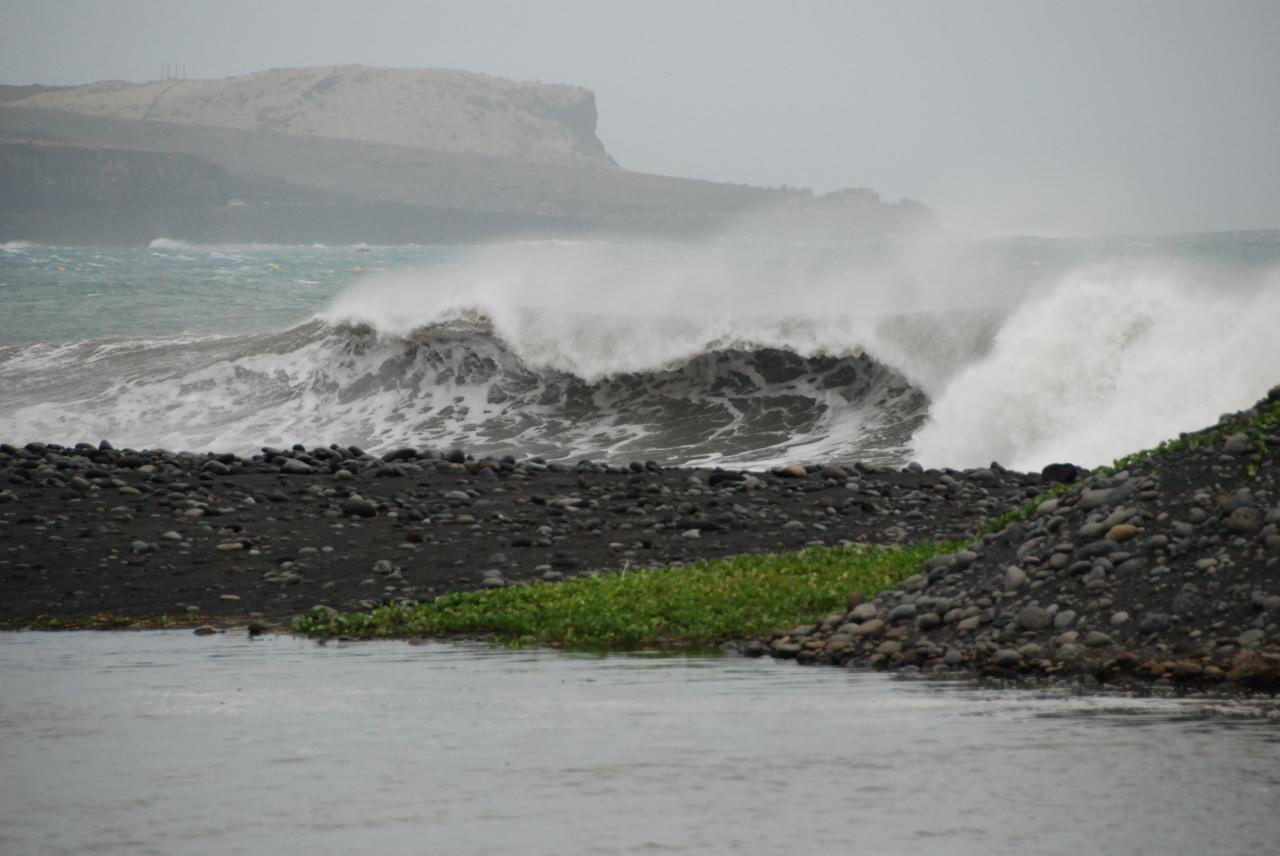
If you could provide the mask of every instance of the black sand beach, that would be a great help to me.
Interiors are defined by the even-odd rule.
[[[961,473],[826,466],[755,473],[661,468],[655,465],[546,464],[537,459],[470,459],[460,450],[442,454],[404,449],[378,458],[353,449],[274,450],[248,460],[229,455],[130,451],[88,444],[70,448],[32,444],[22,448],[0,446],[1,497],[0,620],[11,627],[55,619],[62,624],[92,623],[95,616],[259,619],[278,623],[317,604],[353,611],[390,599],[420,600],[451,592],[594,571],[656,565],[757,551],[783,552],[811,544],[915,542],[964,538],[982,521],[1040,493],[1041,477],[990,470]]]
[[[745,654],[916,671],[963,671],[995,677],[1069,677],[1099,682],[1276,689],[1280,684],[1280,492],[1278,388],[1257,405],[1118,471],[1091,474],[1067,464],[1024,475],[994,466],[963,471],[795,465],[766,472],[678,469],[649,464],[560,463],[403,449],[378,457],[354,448],[268,449],[254,457],[115,449],[109,444],[0,446],[1,621],[4,627],[114,627],[195,624],[287,626],[291,617],[319,606],[341,611],[365,610],[385,601],[426,601],[446,593],[755,552],[783,552],[813,545],[972,541],[966,549],[934,559],[899,587],[868,602],[852,591],[848,610],[738,646]],[[1056,488],[1024,518],[973,540],[984,524]]]

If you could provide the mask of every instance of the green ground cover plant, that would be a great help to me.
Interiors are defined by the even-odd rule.
[[[1280,401],[1275,401],[1244,417],[1216,427],[1183,434],[1177,439],[1162,441],[1153,447],[1131,453],[1115,460],[1111,464],[1097,467],[1091,472],[1089,477],[1070,484],[1058,484],[1019,507],[990,520],[978,528],[978,536],[1001,531],[1010,523],[1029,519],[1043,501],[1092,486],[1094,476],[1115,474],[1147,460],[1156,460],[1168,454],[1187,449],[1192,450],[1217,443],[1230,434],[1245,433],[1249,436],[1252,448],[1247,467],[1248,478],[1256,477],[1264,460],[1270,453],[1266,439],[1268,432],[1280,426]]]
[[[851,592],[873,596],[915,573],[927,558],[956,549],[958,544],[923,544],[899,547],[810,548],[791,554],[756,554],[692,563],[683,567],[643,569],[576,578],[563,582],[448,595],[431,602],[413,605],[385,604],[370,612],[335,615],[318,609],[295,621],[294,631],[316,635],[348,635],[360,637],[436,635],[486,635],[509,644],[538,644],[577,649],[598,650],[706,646],[723,640],[767,633],[775,629],[812,620],[815,615],[844,610]]]
[[[1116,460],[1108,467],[1101,467],[1094,471],[1109,474],[1123,470],[1141,461],[1185,449],[1195,449],[1218,442],[1230,434],[1244,433],[1249,436],[1253,449],[1249,459],[1248,474],[1251,478],[1257,475],[1258,469],[1269,453],[1266,438],[1268,432],[1280,426],[1280,399],[1259,407],[1241,418],[1216,427],[1183,434],[1178,439],[1163,441],[1153,448],[1135,452]]]

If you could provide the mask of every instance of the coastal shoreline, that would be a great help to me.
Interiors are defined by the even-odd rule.
[[[345,611],[540,580],[552,582],[590,572],[662,566],[756,552],[785,553],[810,545],[883,544],[957,540],[973,534],[990,512],[1014,507],[1042,490],[1040,475],[987,470],[949,475],[936,471],[829,465],[764,472],[666,468],[653,464],[555,463],[536,458],[472,458],[463,452],[398,449],[378,457],[350,447],[273,449],[249,459],[229,454],[116,449],[107,443],[67,446],[0,443],[0,626],[92,624],[93,617],[116,615],[155,620],[217,619],[234,616],[282,622],[318,604]]]
[[[882,592],[850,592],[846,608],[764,636],[719,641],[742,655],[926,674],[959,674],[1027,685],[1068,682],[1085,687],[1276,693],[1280,683],[1280,396],[1279,386],[1252,408],[1092,474],[1066,464],[1028,475],[993,466],[962,471],[798,464],[765,472],[667,468],[652,464],[562,463],[407,449],[376,456],[349,447],[269,449],[253,457],[113,449],[109,444],[0,446],[2,577],[0,627],[186,626],[237,623],[253,633],[293,628],[323,636],[359,626],[355,635],[397,635],[395,625],[335,624],[339,615],[384,608],[406,615],[445,594],[498,589],[757,553],[786,554],[808,547],[965,543],[926,561],[919,571]]]
[[[925,561],[919,573],[868,601],[755,643],[747,652],[808,662],[927,672],[954,669],[990,679],[1033,683],[1067,680],[1080,685],[1280,693],[1280,386],[1248,410],[1222,416],[1219,424],[1132,455],[1041,498],[963,549]]]

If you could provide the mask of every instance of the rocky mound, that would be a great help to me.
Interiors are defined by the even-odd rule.
[[[222,127],[309,137],[339,138],[443,151],[465,152],[543,162],[585,162],[614,165],[595,132],[597,114],[593,93],[577,87],[512,81],[480,74],[444,69],[389,69],[355,66],[271,70],[222,80],[170,80],[135,83],[112,81],[41,92],[12,102],[13,106],[115,118]]]
[[[1157,686],[1230,686],[1277,691],[1280,685],[1280,393],[1279,386],[1252,409],[1225,417],[1218,427],[1198,432],[1057,491],[965,550],[937,558],[899,587],[863,604],[854,595],[848,611],[752,645],[750,651],[814,662],[933,672],[961,670],[993,677],[1026,678],[1068,676],[1086,683],[1153,683]],[[1074,480],[1076,468],[1061,466],[1047,469],[1046,476]]]

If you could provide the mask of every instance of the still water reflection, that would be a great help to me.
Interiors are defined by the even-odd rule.
[[[874,852],[885,854],[1252,854],[1272,852],[1280,832],[1280,718],[1274,705],[1071,696],[1059,693],[980,690],[958,683],[915,681],[735,658],[600,658],[440,644],[368,643],[323,645],[293,638],[195,637],[185,632],[0,635],[0,853],[239,854],[697,853]]]

